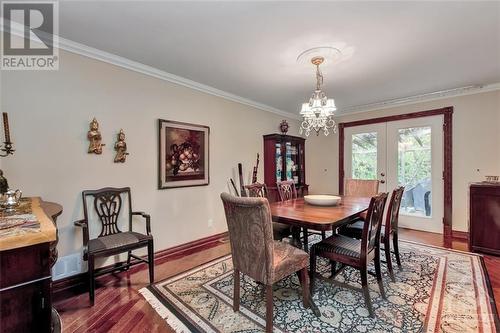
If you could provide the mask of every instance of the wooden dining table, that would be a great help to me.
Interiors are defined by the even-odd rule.
[[[321,231],[333,230],[348,223],[358,217],[364,211],[368,209],[369,203],[371,198],[367,197],[341,196],[341,202],[335,206],[318,206],[309,204],[302,198],[293,199],[288,201],[271,203],[270,206],[273,221],[278,222],[305,229]],[[304,236],[304,249],[308,250],[308,239]],[[301,242],[297,238],[296,241]]]

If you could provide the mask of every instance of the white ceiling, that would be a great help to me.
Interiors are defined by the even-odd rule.
[[[351,59],[324,68],[326,93],[335,99],[339,109],[465,86],[500,82],[500,2],[212,2],[192,2],[70,1],[60,3],[60,35],[65,38],[145,64],[156,68],[272,107],[297,114],[301,103],[308,99],[314,87],[314,74],[312,66],[296,63],[297,55],[310,47],[344,44],[355,49]]]

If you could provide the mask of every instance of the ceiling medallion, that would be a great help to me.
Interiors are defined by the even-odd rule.
[[[316,67],[316,88],[311,97],[308,103],[303,103],[300,113],[302,117],[302,122],[299,130],[300,134],[304,133],[307,137],[313,129],[318,136],[322,129],[324,134],[326,137],[330,132],[330,128],[335,134],[337,126],[333,118],[334,112],[336,109],[334,99],[329,99],[321,89],[323,82],[323,76],[319,68],[319,67],[326,59],[322,56],[315,56],[311,59],[311,63]],[[304,53],[299,56],[300,58]]]

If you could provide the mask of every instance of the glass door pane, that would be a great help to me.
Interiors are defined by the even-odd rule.
[[[414,229],[441,233],[443,229],[442,222],[444,205],[443,168],[443,120],[441,115],[389,122],[387,126],[387,187],[389,191],[398,186],[404,186],[405,190],[400,207],[399,226]]]
[[[275,147],[275,151],[276,173],[276,179],[277,181],[281,181],[282,179],[282,164],[283,166],[282,158],[281,145],[280,143],[276,143]]]
[[[299,171],[299,161],[298,146],[290,142],[286,142],[286,180],[292,180],[296,183],[300,182],[299,181],[298,173]]]
[[[352,134],[352,170],[351,179],[377,179],[377,132],[372,132],[368,133]]]
[[[379,192],[386,192],[386,123],[379,123],[345,128],[344,136],[344,175],[344,179],[352,179],[379,180]]]
[[[424,127],[415,127],[398,129],[398,184],[406,187],[401,205],[400,214],[425,217],[430,217],[432,210],[432,157],[431,142],[432,130],[430,126]]]

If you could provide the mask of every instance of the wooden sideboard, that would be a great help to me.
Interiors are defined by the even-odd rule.
[[[469,232],[469,242],[470,250],[474,252],[481,252],[496,255],[500,255],[500,184],[481,182],[483,183],[474,183],[470,185],[470,209]]]
[[[52,321],[58,319],[57,313],[52,311],[51,296],[52,283],[51,268],[57,257],[55,246],[57,242],[57,229],[55,225],[55,219],[62,213],[62,207],[54,203],[45,202],[38,198],[31,198],[32,212],[40,223],[40,232],[30,233],[0,238],[0,332],[54,332],[58,330],[58,323]]]

